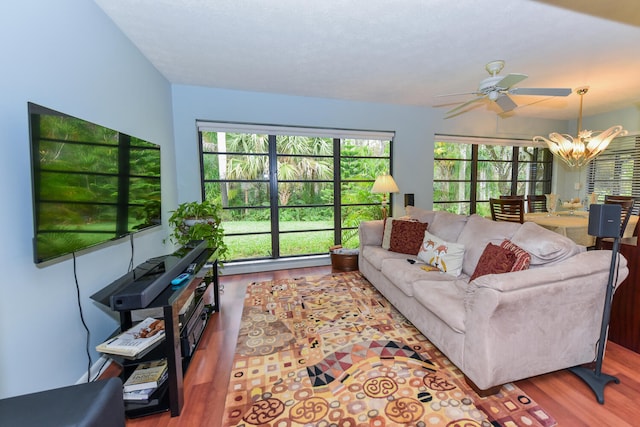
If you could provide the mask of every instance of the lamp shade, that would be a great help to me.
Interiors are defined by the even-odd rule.
[[[382,175],[377,177],[371,190],[372,193],[396,193],[400,191],[392,176],[390,175]]]

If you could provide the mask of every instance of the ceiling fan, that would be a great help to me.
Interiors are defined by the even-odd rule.
[[[438,96],[468,95],[472,94],[477,96],[476,97],[457,106],[446,113],[446,119],[462,111],[461,110],[473,103],[487,99],[494,102],[500,107],[503,112],[509,112],[516,108],[517,104],[508,95],[562,96],[568,96],[573,91],[569,88],[515,88],[511,87],[529,77],[525,74],[511,73],[505,76],[499,76],[498,74],[504,67],[505,62],[502,60],[496,60],[488,63],[485,67],[490,76],[481,81],[477,91],[473,92],[442,95]]]

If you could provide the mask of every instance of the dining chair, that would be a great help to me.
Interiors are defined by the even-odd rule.
[[[548,212],[547,208],[546,197],[543,195],[527,195],[527,208],[529,213],[536,212]]]
[[[632,213],[632,215],[639,215],[640,213],[640,197],[629,196],[615,195],[605,195],[605,204],[607,201],[618,200],[633,200],[634,202],[633,208],[631,209]]]
[[[621,206],[620,236],[621,239],[624,234],[625,230],[633,211],[635,203],[635,198],[628,196],[615,196],[611,195],[609,196],[605,196],[604,204],[617,204]],[[595,249],[602,249],[602,242],[607,238],[596,237],[595,245]],[[634,228],[634,236],[636,235],[638,227]]]
[[[524,222],[524,199],[499,199],[491,198],[490,201],[491,213],[493,221],[503,221],[520,223]]]
[[[522,195],[500,195],[499,198],[502,199],[514,199],[518,200],[519,199],[524,200],[526,196]]]

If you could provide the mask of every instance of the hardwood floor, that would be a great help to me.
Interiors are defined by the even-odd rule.
[[[185,400],[182,415],[172,418],[168,412],[135,419],[127,420],[126,427],[201,426],[215,427],[220,426],[231,365],[238,332],[246,283],[329,273],[332,267],[328,266],[238,275],[221,276],[221,311],[213,315],[207,327],[184,380],[185,390]],[[621,384],[609,384],[605,389],[605,405],[598,404],[592,391],[583,381],[568,371],[562,371],[516,382],[516,384],[557,420],[559,426],[640,426],[640,355],[609,341],[603,366],[602,372],[619,377]]]

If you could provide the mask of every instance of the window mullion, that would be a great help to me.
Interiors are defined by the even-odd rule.
[[[280,258],[279,229],[278,185],[277,178],[277,160],[276,139],[276,135],[269,135],[268,140],[269,170],[270,213],[271,223],[271,236],[272,258]]]

